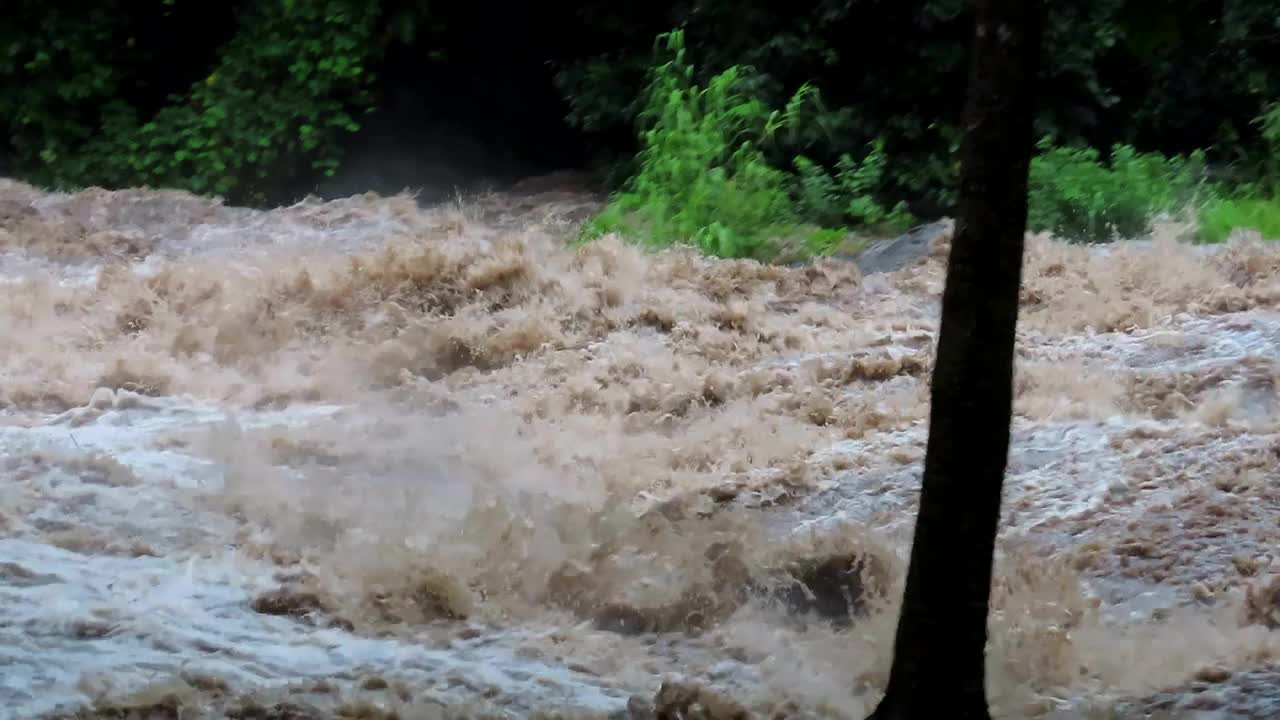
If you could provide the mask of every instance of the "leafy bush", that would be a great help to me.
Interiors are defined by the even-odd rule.
[[[137,47],[132,37],[139,32],[122,3],[105,0],[79,12],[68,12],[54,4],[32,0],[12,0],[5,5],[5,21],[0,28],[0,108],[0,148],[13,153],[12,163],[20,173],[31,176],[71,155],[83,143],[93,137],[100,107],[130,90],[130,75],[143,75],[151,58],[146,47]]]
[[[1126,145],[1115,145],[1105,163],[1096,149],[1090,148],[1053,147],[1047,138],[1039,143],[1040,153],[1032,161],[1029,182],[1029,226],[1036,231],[1049,230],[1061,237],[1077,241],[1096,242],[1137,236],[1146,231],[1152,218],[1162,212],[1177,212],[1192,203],[1204,177],[1204,156],[1198,152],[1188,157],[1167,158],[1155,153],[1141,153]]]
[[[771,165],[763,150],[780,130],[796,125],[804,104],[816,96],[816,89],[803,85],[782,111],[770,110],[752,91],[754,76],[749,68],[734,66],[712,77],[704,88],[694,81],[694,68],[686,62],[681,31],[661,35],[659,46],[674,57],[654,68],[640,119],[643,129],[637,173],[585,230],[586,238],[612,231],[659,247],[690,242],[706,253],[724,257],[768,258],[776,253],[775,238],[799,234],[801,225],[813,223],[830,228],[848,222],[881,226],[906,223],[907,215],[902,205],[886,211],[873,196],[883,177],[885,164],[882,146],[875,144],[861,162],[843,155],[833,174],[804,157],[796,158],[797,175]],[[810,233],[804,247],[809,252],[833,246],[836,232]]]
[[[693,69],[684,60],[683,35],[679,31],[661,36],[673,58],[655,68],[641,115],[643,147],[637,158],[640,170],[587,231],[593,234],[614,231],[661,246],[691,241],[708,254],[731,257],[763,257],[768,253],[768,237],[797,222],[785,173],[770,166],[759,147],[774,127],[777,118],[743,87],[750,71],[733,67],[714,77],[704,89],[693,82]]]
[[[1225,241],[1235,228],[1246,228],[1256,230],[1266,239],[1280,239],[1280,200],[1269,198],[1215,199],[1205,203],[1199,212],[1199,240],[1214,243]]]
[[[307,167],[331,174],[338,164],[337,133],[359,129],[352,112],[372,107],[370,62],[380,46],[376,36],[381,18],[378,0],[281,1],[256,5],[240,19],[239,30],[221,50],[212,72],[179,94],[173,94],[157,112],[142,111],[117,96],[127,62],[117,58],[108,63],[91,56],[87,41],[67,55],[75,64],[64,68],[51,60],[51,51],[38,44],[49,39],[27,38],[11,47],[10,57],[27,53],[32,57],[21,65],[0,63],[0,77],[49,69],[39,88],[18,88],[0,96],[0,109],[20,110],[19,124],[29,141],[16,145],[18,167],[35,181],[56,187],[152,185],[234,196],[238,199],[260,200]],[[120,43],[108,33],[76,25],[67,29],[87,38]],[[64,108],[67,100],[81,101],[78,115]]]
[[[860,161],[855,161],[847,154],[840,155],[834,176],[804,156],[798,156],[794,161],[796,168],[796,199],[798,211],[806,219],[827,227],[836,226],[851,220],[854,224],[887,230],[901,230],[911,222],[911,217],[903,201],[888,210],[876,199],[876,194],[884,185],[887,163],[882,139],[870,144],[867,155]]]

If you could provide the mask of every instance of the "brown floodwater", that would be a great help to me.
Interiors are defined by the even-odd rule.
[[[662,683],[659,706],[701,705],[677,717],[861,718],[876,704],[886,679],[927,431],[928,386],[946,246],[896,272],[866,276],[838,261],[791,269],[678,252],[646,253],[609,238],[581,247],[565,242],[595,200],[569,192],[487,196],[425,210],[408,197],[361,197],[255,212],[172,191],[51,193],[0,179],[0,716],[11,717],[644,718]],[[1029,236],[1018,346],[1015,419],[991,623],[989,695],[999,718],[1142,717],[1158,707],[1178,717],[1270,717],[1277,706],[1271,663],[1280,651],[1280,417],[1276,385],[1280,339],[1280,250],[1245,234],[1210,253],[1178,241],[1179,225],[1167,223],[1148,241],[1092,249]]]

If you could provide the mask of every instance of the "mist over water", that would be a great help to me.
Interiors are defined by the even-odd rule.
[[[794,269],[704,258],[678,250],[648,256],[612,238],[574,249],[563,241],[596,200],[568,190],[487,195],[425,209],[409,197],[364,195],[265,211],[230,208],[182,193],[131,191],[52,194],[0,179],[0,468],[0,717],[222,716],[273,711],[301,717],[618,717],[676,677],[763,717],[862,718],[883,689],[919,485],[945,243],[914,267],[867,278],[841,262]],[[1280,503],[1276,363],[1280,332],[1280,252],[1246,236],[1211,254],[1176,243],[1168,226],[1150,243],[1098,251],[1030,237],[1019,341],[1016,411],[992,622],[989,689],[999,717],[1105,717],[1098,708],[1167,688],[1227,717],[1265,717],[1266,683],[1254,680],[1280,651],[1280,561],[1275,558]]]

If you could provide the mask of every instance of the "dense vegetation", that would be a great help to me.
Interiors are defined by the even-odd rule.
[[[0,148],[8,172],[53,187],[151,185],[222,194],[240,202],[280,202],[307,179],[335,171],[342,159],[343,139],[396,88],[413,87],[443,105],[471,105],[470,122],[504,126],[528,144],[567,127],[619,193],[587,232],[618,229],[655,244],[690,241],[716,254],[764,257],[785,246],[818,253],[839,246],[845,228],[884,232],[955,209],[959,120],[972,19],[965,0],[837,0],[523,4],[497,10],[478,4],[429,4],[422,0],[248,0],[219,4],[181,0],[103,1],[90,10],[63,0],[12,0],[0,31]],[[1063,0],[1052,5],[1046,33],[1037,136],[1043,138],[1032,172],[1031,226],[1090,241],[1140,233],[1156,212],[1196,211],[1202,240],[1217,241],[1242,224],[1280,236],[1280,15],[1263,0]]]

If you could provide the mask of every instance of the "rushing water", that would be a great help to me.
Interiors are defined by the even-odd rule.
[[[608,239],[578,250],[563,246],[567,227],[590,203],[570,196],[492,197],[463,206],[420,210],[411,199],[360,197],[256,213],[177,193],[92,191],[61,196],[0,180],[0,330],[0,714],[9,717],[639,717],[663,680],[681,679],[715,718],[741,707],[760,716],[862,718],[884,685],[919,479],[944,245],[912,268],[865,278],[841,263],[792,270],[667,252],[650,257]],[[1263,679],[1280,645],[1280,568],[1276,349],[1280,346],[1280,252],[1246,237],[1208,255],[1163,236],[1150,243],[1093,251],[1036,237],[1029,244],[1019,342],[1016,412],[992,622],[989,693],[1000,717],[1101,717],[1164,705],[1226,717],[1268,717],[1276,702]]]

